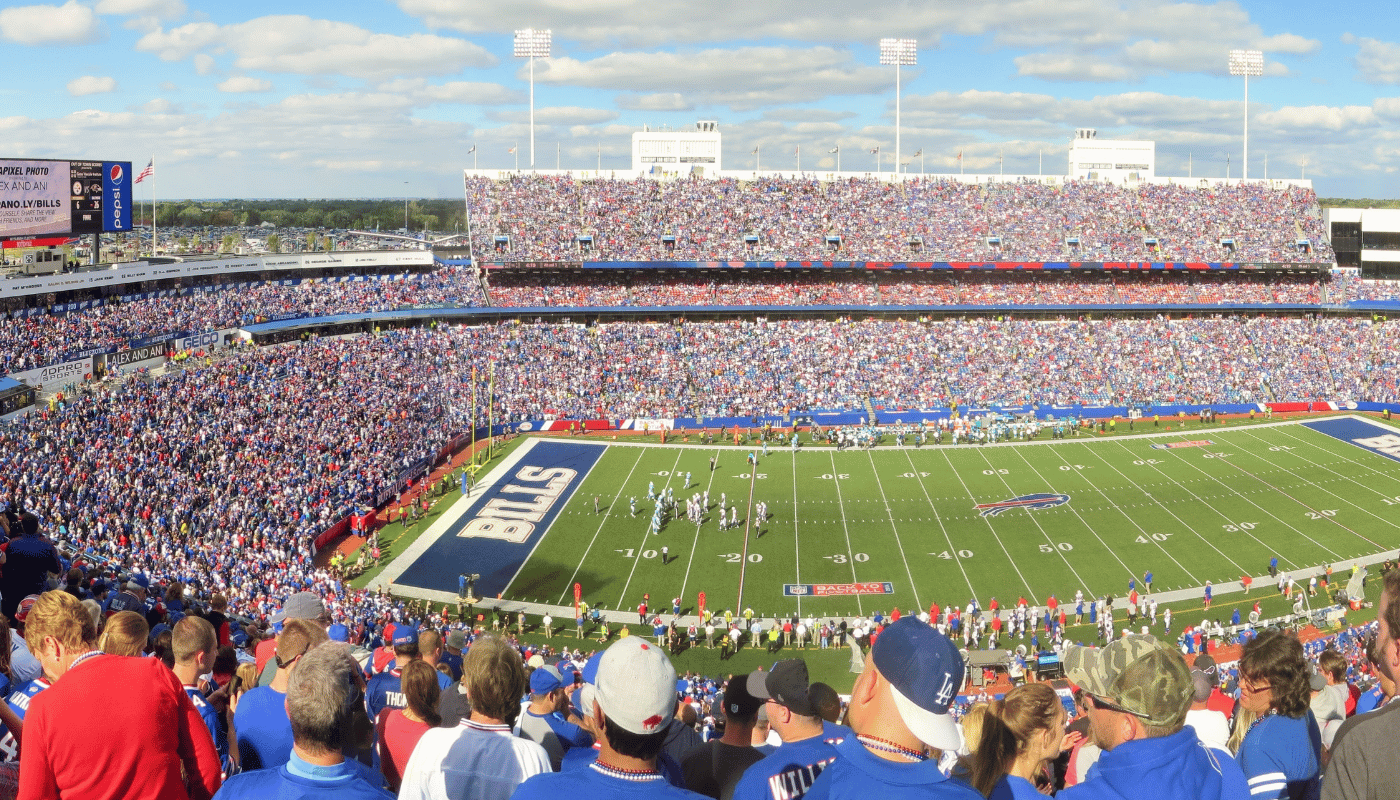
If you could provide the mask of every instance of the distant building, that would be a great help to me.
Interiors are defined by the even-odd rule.
[[[1324,208],[1323,213],[1324,224],[1336,255],[1338,267],[1359,267],[1360,277],[1370,279],[1400,279],[1400,209]]]
[[[1079,128],[1070,146],[1068,154],[1068,177],[1117,183],[1136,181],[1149,181],[1155,177],[1155,141],[1143,141],[1107,139],[1097,139],[1097,129]]]
[[[683,176],[693,174],[715,177],[722,168],[721,135],[716,121],[698,121],[694,129],[663,129],[653,130],[648,127],[632,135],[632,169],[639,174]]]

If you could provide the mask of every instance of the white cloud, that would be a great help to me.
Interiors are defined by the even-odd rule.
[[[219,91],[227,93],[256,93],[267,92],[273,90],[273,85],[270,81],[246,76],[234,76],[216,85]]]
[[[1356,39],[1357,52],[1354,58],[1357,70],[1364,81],[1376,84],[1400,84],[1400,44],[1369,38]]]
[[[91,9],[72,0],[61,6],[45,5],[21,6],[0,9],[0,39],[24,45],[73,45],[90,43],[100,38],[101,30],[96,16]]]
[[[524,93],[493,83],[456,81],[432,86],[422,79],[404,79],[382,84],[378,87],[380,91],[410,96],[418,105],[449,104],[476,105],[498,105],[521,104],[527,100]]]
[[[694,108],[693,104],[687,101],[681,93],[673,92],[645,94],[629,94],[619,95],[613,100],[619,108],[628,110],[651,111],[686,111]]]
[[[91,76],[84,76],[68,82],[67,89],[70,95],[75,97],[116,91],[117,84],[114,78],[107,76],[103,77]]]
[[[146,17],[172,18],[185,14],[186,8],[184,0],[99,0],[94,7],[98,14]]]
[[[193,62],[197,75],[208,75],[213,74],[217,68],[216,60],[211,56],[205,53],[199,53],[194,56]]]
[[[723,105],[739,111],[758,108],[768,104],[809,102],[833,95],[885,92],[890,83],[888,70],[855,62],[850,52],[830,47],[795,48],[779,47],[744,47],[691,52],[614,52],[586,62],[567,57],[554,58],[535,66],[535,78],[538,83],[641,92],[678,91],[694,103]]]
[[[1058,59],[1028,63],[1020,73],[1055,80],[1096,81],[1134,79],[1162,72],[1225,74],[1224,52],[1232,47],[1254,47],[1275,55],[1309,56],[1321,48],[1318,41],[1288,32],[1268,34],[1235,2],[1184,2],[1180,0],[1062,0],[1053,4],[1032,0],[983,0],[973,3],[928,2],[911,4],[904,0],[871,0],[854,13],[850,4],[804,0],[714,0],[703,7],[706,19],[723,20],[725,25],[677,25],[674,20],[695,18],[695,5],[688,0],[618,0],[614,2],[562,4],[555,0],[521,0],[504,6],[494,0],[396,0],[399,8],[432,26],[472,33],[504,33],[548,20],[559,40],[577,41],[592,49],[620,47],[632,49],[714,42],[738,30],[745,39],[831,42],[834,37],[872,47],[880,38],[894,34],[918,39],[923,49],[938,47],[944,35],[989,38],[994,46],[1040,52]],[[1117,69],[1127,78],[1108,78]]]
[[[535,121],[537,125],[594,125],[618,119],[618,112],[608,109],[585,108],[574,106],[567,107],[547,107],[535,109]],[[529,110],[491,112],[491,118],[507,122],[529,123]]]
[[[226,27],[202,21],[171,29],[152,31],[137,42],[136,49],[150,52],[167,61],[179,61],[206,50],[215,53],[232,53],[238,69],[306,75],[342,75],[356,78],[381,80],[404,75],[454,74],[468,67],[486,67],[498,63],[498,59],[479,46],[462,39],[424,34],[402,36],[375,33],[352,24],[297,15],[265,16]]]

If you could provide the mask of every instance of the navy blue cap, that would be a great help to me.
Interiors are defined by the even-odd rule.
[[[963,743],[957,724],[949,713],[949,708],[963,685],[965,674],[964,661],[955,644],[932,627],[913,616],[907,616],[884,628],[872,649],[872,660],[877,670],[890,684],[895,705],[905,726],[923,742],[939,750],[957,750]]]

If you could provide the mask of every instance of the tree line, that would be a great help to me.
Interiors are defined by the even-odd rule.
[[[182,200],[157,202],[156,224],[160,227],[219,227],[240,226],[255,227],[267,222],[279,228],[293,227],[318,229],[399,230],[405,225],[405,202],[400,200]],[[409,200],[406,207],[409,231],[455,232],[464,229],[464,210],[461,200],[439,199]],[[151,202],[138,202],[133,211],[134,225],[150,225]]]

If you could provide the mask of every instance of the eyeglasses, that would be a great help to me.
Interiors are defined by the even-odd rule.
[[[1240,689],[1242,693],[1246,693],[1253,694],[1272,689],[1271,684],[1257,685],[1250,681],[1243,679],[1240,683]]]
[[[1130,710],[1099,697],[1086,691],[1084,696],[1088,698],[1091,704],[1098,709],[1128,714],[1143,719],[1147,719],[1151,715],[1135,711]]]

